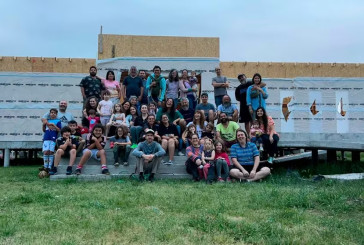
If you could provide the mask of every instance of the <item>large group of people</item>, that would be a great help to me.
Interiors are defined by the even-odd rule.
[[[194,71],[182,70],[180,75],[176,69],[171,70],[167,78],[163,77],[161,67],[156,65],[149,76],[145,70],[138,71],[134,65],[130,68],[128,76],[120,82],[115,80],[114,71],[108,71],[105,78],[99,77],[95,66],[90,67],[89,76],[83,78],[80,84],[83,105],[81,126],[77,124],[71,113],[66,113],[67,101],[60,101],[58,110],[54,107],[42,117],[44,135],[43,139],[44,169],[56,175],[61,156],[70,156],[66,174],[81,174],[83,167],[91,157],[100,161],[102,174],[109,174],[104,147],[109,143],[114,155],[114,166],[129,166],[128,159],[130,154],[138,158],[136,170],[140,180],[144,180],[145,171],[150,171],[149,180],[152,182],[160,164],[173,165],[175,154],[182,156],[186,155],[186,171],[192,175],[194,182],[203,179],[210,183],[215,180],[222,182],[234,180],[245,181],[255,181],[263,178],[270,174],[270,168],[262,165],[260,159],[261,154],[264,150],[268,156],[267,163],[273,163],[279,137],[274,127],[274,121],[266,112],[265,101],[268,97],[268,92],[260,74],[255,73],[250,83],[244,74],[238,74],[239,85],[235,90],[235,99],[240,102],[239,110],[226,91],[231,85],[218,66],[215,70],[216,74],[211,83],[214,89],[215,105],[208,102],[208,94],[199,92],[199,82]],[[73,167],[77,155],[82,156],[73,173]],[[239,123],[244,123],[245,130],[241,129]],[[163,156],[168,153],[168,159],[164,161]],[[186,153],[182,153],[185,147]]]

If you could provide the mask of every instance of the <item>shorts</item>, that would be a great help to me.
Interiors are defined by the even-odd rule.
[[[255,165],[242,165],[243,168],[250,173],[252,170],[254,166]],[[266,167],[261,165],[263,164],[259,164],[257,168],[256,172],[258,172],[264,167]],[[231,169],[239,169],[235,167],[234,167]]]
[[[56,142],[49,140],[45,140],[44,142],[43,140],[43,145],[42,150],[43,152],[46,151],[54,152],[56,144]]]
[[[84,149],[83,152],[84,155],[87,151],[90,151],[91,153],[91,155],[89,159],[92,158],[93,158],[98,161],[102,160],[98,157],[97,158],[97,153],[100,151],[97,149],[90,149],[92,150],[88,149]]]
[[[102,116],[100,117],[100,121],[103,126],[107,126],[105,125],[110,121],[111,115],[109,116]]]

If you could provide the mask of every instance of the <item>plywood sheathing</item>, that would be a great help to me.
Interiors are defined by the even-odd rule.
[[[183,37],[161,36],[143,36],[121,35],[102,34],[102,53],[98,52],[98,59],[105,59],[112,58],[112,46],[115,45],[115,57],[215,57],[219,58],[219,38],[199,37]]]

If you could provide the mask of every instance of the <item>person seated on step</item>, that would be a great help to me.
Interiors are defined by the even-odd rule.
[[[82,153],[81,152],[83,149],[85,142],[85,141],[82,137],[81,130],[76,121],[72,120],[68,122],[68,126],[71,130],[71,136],[73,136],[77,141],[78,139],[78,146],[76,152],[76,156],[79,156],[77,155]]]
[[[179,142],[178,137],[179,139],[179,134],[176,125],[170,123],[167,115],[163,114],[161,118],[161,123],[159,126],[158,132],[162,139],[162,146],[165,151],[169,150],[168,151],[169,155],[169,161],[164,164],[171,165],[173,164],[174,154],[175,154],[175,150],[178,149]],[[179,151],[179,155],[184,155],[180,153]]]
[[[121,159],[121,164],[125,166],[129,166],[128,160],[131,149],[131,141],[128,135],[128,129],[126,126],[122,125],[117,128],[115,136],[110,137],[110,145],[112,141],[113,143],[114,164],[115,167],[119,166],[119,159]]]
[[[236,143],[236,132],[240,127],[237,123],[228,119],[226,114],[222,112],[220,115],[220,122],[216,127],[216,139],[224,142],[226,148],[230,148],[232,145]]]
[[[232,144],[230,156],[232,160],[234,167],[230,171],[230,175],[234,178],[238,179],[241,181],[249,181],[247,182],[256,181],[262,179],[266,177],[270,174],[270,168],[260,165],[260,154],[255,144],[248,141],[248,137],[246,132],[242,129],[238,129],[236,133],[236,137],[239,142],[233,145]]]
[[[108,174],[110,174],[106,164],[106,153],[104,149],[104,148],[106,144],[106,136],[102,135],[104,134],[104,127],[100,124],[96,124],[93,128],[93,130],[86,137],[86,142],[85,147],[83,151],[83,155],[79,163],[75,172],[77,175],[81,174],[82,169],[84,164],[92,157],[96,160],[101,162],[102,174],[110,175]]]
[[[188,158],[185,164],[187,173],[192,174],[193,180],[194,181],[196,182],[203,178],[203,173],[201,177],[198,169],[201,168],[202,164],[202,159],[203,145],[200,145],[200,141],[197,133],[195,133],[191,136],[192,144],[186,148],[186,154]]]
[[[136,169],[136,173],[139,173],[139,180],[144,182],[144,173],[147,171],[151,172],[148,180],[152,182],[154,181],[154,177],[158,169],[161,162],[162,158],[166,153],[162,146],[154,140],[155,132],[151,129],[147,129],[145,133],[145,141],[139,143],[136,149],[131,154],[137,157]]]
[[[61,137],[58,138],[56,142],[56,147],[58,148],[55,155],[54,161],[54,165],[49,173],[51,175],[53,175],[57,173],[57,168],[61,160],[61,157],[64,156],[69,157],[69,163],[66,172],[67,176],[72,174],[72,166],[73,166],[76,159],[76,150],[78,146],[79,142],[75,137],[71,135],[71,128],[67,126],[66,126],[61,129]]]
[[[231,99],[229,95],[224,95],[223,97],[222,104],[218,106],[217,110],[217,114],[218,118],[220,118],[220,114],[223,113],[225,113],[230,121],[233,121],[238,122],[238,110],[236,105],[231,103]]]

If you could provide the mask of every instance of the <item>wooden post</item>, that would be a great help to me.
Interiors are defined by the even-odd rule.
[[[315,165],[319,164],[318,163],[318,149],[313,149],[312,152],[312,163]]]
[[[337,161],[337,157],[336,150],[327,150],[327,161],[330,162],[335,162]]]
[[[352,151],[352,162],[360,162],[360,151]]]

